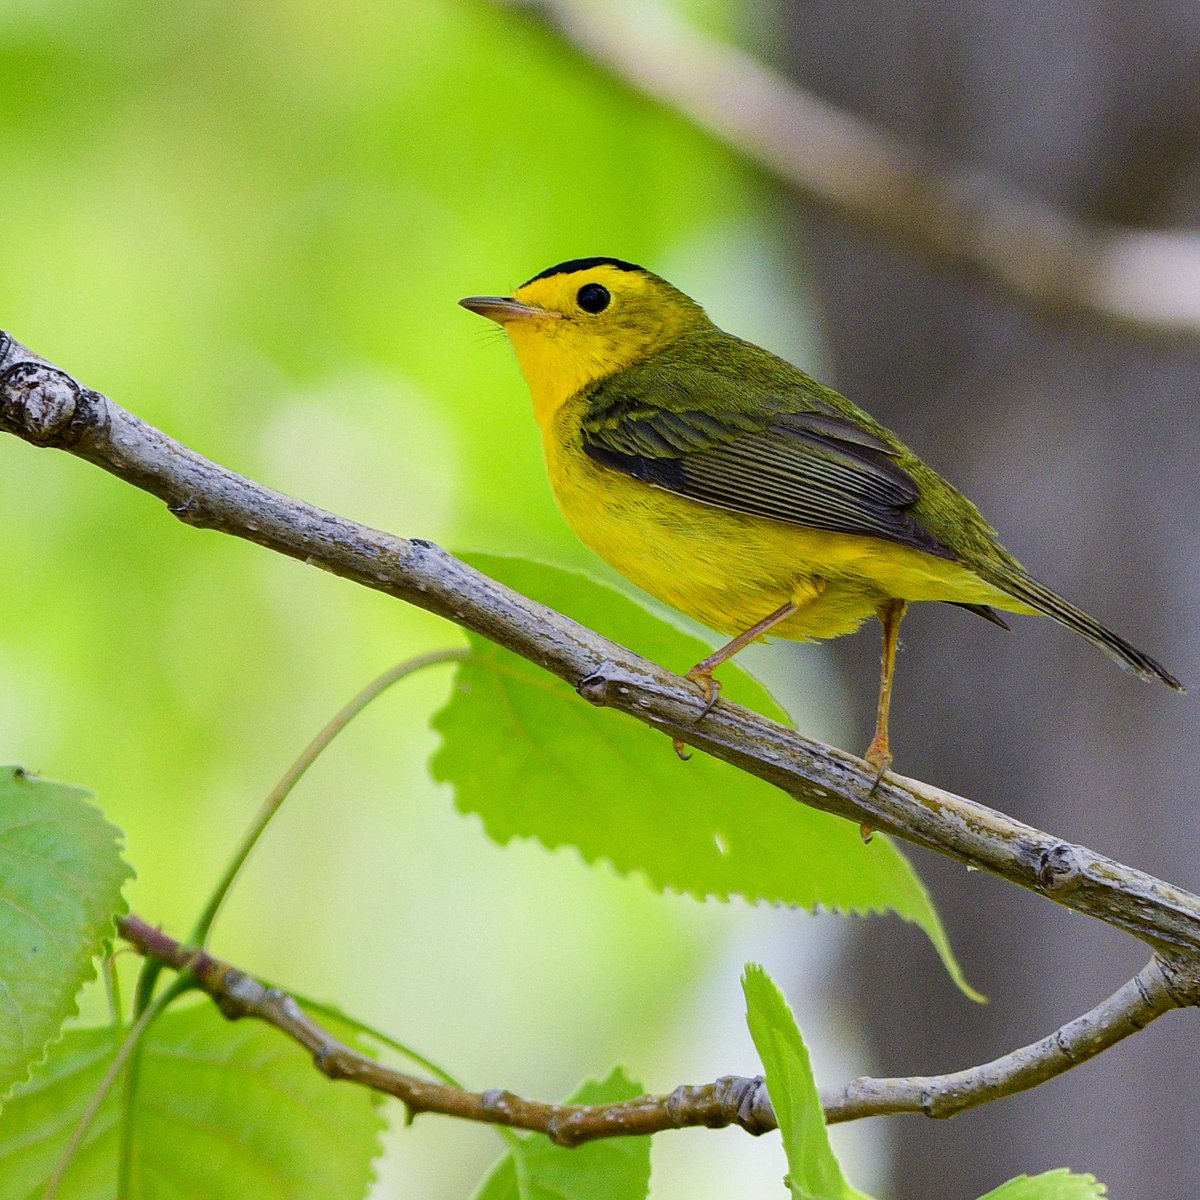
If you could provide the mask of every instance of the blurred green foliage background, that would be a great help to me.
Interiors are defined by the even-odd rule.
[[[463,294],[506,290],[556,260],[599,253],[645,262],[707,302],[717,321],[806,362],[805,313],[789,300],[764,184],[690,128],[627,94],[515,16],[454,0],[158,3],[9,0],[0,8],[0,197],[6,234],[0,323],[21,341],[208,456],[285,492],[403,535],[599,568],[563,527],[549,495],[524,386],[499,335],[454,305]],[[756,954],[786,981],[806,918],[655,897],[643,886],[527,845],[498,851],[427,777],[428,717],[448,691],[446,668],[400,685],[353,727],[308,777],[255,858],[216,935],[216,952],[265,976],[331,1000],[423,1050],[475,1086],[506,1086],[549,1099],[620,1060],[654,1090],[755,1067],[739,1015],[738,966]],[[362,684],[399,658],[461,641],[456,630],[432,617],[229,538],[184,529],[149,498],[72,458],[0,439],[0,758],[91,788],[129,840],[135,910],[181,935],[259,799],[313,731]],[[397,1134],[381,1171],[379,1195],[466,1196],[500,1146],[492,1132],[428,1118]],[[734,1133],[692,1132],[656,1146],[657,1195],[717,1195],[756,1176],[778,1190],[780,1152]],[[692,14],[719,24],[724,6],[709,2]],[[827,694],[823,729],[838,732]],[[84,1012],[104,1012],[94,991]]]

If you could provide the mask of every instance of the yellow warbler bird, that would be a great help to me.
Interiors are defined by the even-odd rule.
[[[1031,577],[1004,547],[976,507],[868,414],[787,362],[716,327],[698,304],[660,277],[634,264],[608,257],[562,262],[538,274],[507,297],[468,297],[461,305],[504,326],[530,389],[552,487],[565,518],[582,540],[626,577],[653,595],[733,639],[687,672],[713,706],[720,690],[712,671],[747,645],[768,634],[795,640],[840,637],[875,615],[883,625],[883,656],[876,728],[865,758],[882,773],[891,763],[888,718],[899,624],[910,601],[946,601],[1004,625],[993,609],[1051,616],[1136,673],[1184,690],[1167,669]]]

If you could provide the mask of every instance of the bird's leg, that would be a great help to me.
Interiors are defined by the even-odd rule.
[[[901,600],[889,600],[879,607],[878,616],[883,629],[880,686],[878,701],[876,726],[873,738],[864,756],[869,763],[879,769],[881,774],[891,766],[892,758],[889,744],[888,729],[891,697],[900,624],[907,607],[906,602]]]
[[[712,710],[720,696],[720,684],[714,677],[714,671],[720,666],[771,629],[794,614],[800,606],[793,601],[789,601],[769,615],[693,666],[684,677],[702,689],[706,701],[705,706],[697,718],[697,724]],[[687,759],[682,739],[677,738],[672,740],[676,753],[683,759]]]
[[[794,601],[789,601],[707,657],[696,664],[686,673],[686,678],[701,688],[705,695],[706,705],[697,719],[697,723],[713,709],[719,697],[721,684],[713,677],[716,669],[771,629],[794,614],[799,607]]]
[[[881,662],[881,674],[875,733],[864,757],[877,771],[872,792],[891,765],[893,757],[889,746],[888,725],[896,654],[898,646],[900,624],[907,608],[904,600],[889,600],[880,606],[877,613],[883,629]],[[859,829],[865,842],[869,841],[873,833],[873,828],[864,823]]]

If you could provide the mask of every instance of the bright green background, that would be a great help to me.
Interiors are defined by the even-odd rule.
[[[647,263],[705,301],[718,322],[808,364],[804,312],[791,302],[769,213],[782,200],[700,135],[612,85],[520,19],[450,0],[160,3],[8,0],[0,8],[0,203],[5,230],[0,327],[217,461],[354,519],[442,543],[596,566],[565,530],[549,497],[523,383],[496,332],[454,305],[462,294],[504,290],[560,258],[607,253]],[[470,1083],[554,1096],[622,1061],[655,1090],[755,1067],[741,1023],[738,971],[745,957],[763,958],[785,982],[803,975],[836,1004],[831,924],[788,913],[670,899],[527,844],[497,850],[427,777],[428,717],[449,688],[448,668],[399,685],[316,767],[253,862],[217,933],[216,950],[246,967],[333,1000],[424,1050]],[[178,525],[157,503],[76,460],[0,437],[0,757],[91,788],[128,840],[134,910],[180,934],[250,812],[310,733],[366,680],[399,658],[461,640],[441,621],[256,548]],[[378,1195],[465,1195],[497,1152],[492,1132],[428,1118],[393,1136]],[[778,1187],[778,1160],[738,1132],[663,1137],[655,1150],[655,1193],[700,1196]],[[755,652],[806,730],[848,742],[819,650]],[[845,1074],[849,1035],[834,1025],[822,1040],[811,998],[799,1004],[822,1074]],[[801,704],[805,682],[821,690],[821,716]]]

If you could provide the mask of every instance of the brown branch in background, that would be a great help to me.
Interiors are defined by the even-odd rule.
[[[683,679],[474,570],[430,543],[384,534],[272,491],[200,456],[0,333],[0,428],[36,445],[59,447],[164,500],[170,512],[186,523],[235,535],[426,609],[497,643],[567,682],[592,704],[611,707],[771,783],[802,803],[890,833],[1011,881],[1131,934],[1200,971],[1200,898],[1143,872],[1057,838],[971,800],[889,773],[881,781],[863,760],[809,739],[736,704],[722,701],[706,716],[702,693]]]
[[[792,188],[804,202],[843,223],[884,239],[902,252],[997,287],[1030,310],[1090,321],[1101,328],[1142,338],[1197,343],[1200,339],[1200,235],[1187,231],[1147,231],[1087,222],[993,175],[946,163],[925,149],[820,99],[748,54],[703,33],[660,4],[592,4],[569,0],[490,0],[495,6],[529,12],[611,76],[679,113]]]
[[[229,1019],[256,1018],[271,1024],[309,1050],[317,1067],[331,1079],[348,1081],[401,1100],[411,1113],[428,1112],[543,1133],[558,1145],[575,1146],[606,1137],[639,1136],[688,1127],[718,1128],[737,1125],[755,1136],[778,1126],[762,1077],[725,1076],[709,1084],[680,1086],[670,1093],[606,1105],[552,1104],[529,1100],[503,1090],[475,1092],[404,1073],[348,1048],[305,1014],[297,1000],[198,949],[186,946],[132,914],[118,921],[121,936],[143,954],[177,970],[189,972]],[[1172,1008],[1197,1001],[1196,987],[1180,992],[1162,964],[1154,958],[1137,976],[1100,1005],[1038,1042],[986,1064],[947,1075],[885,1079],[859,1078],[839,1089],[822,1089],[821,1098],[828,1122],[907,1112],[945,1119],[965,1109],[1031,1088],[1097,1055]]]

